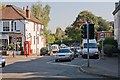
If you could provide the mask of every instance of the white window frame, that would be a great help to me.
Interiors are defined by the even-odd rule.
[[[9,21],[3,21],[3,26],[3,31],[10,31],[10,25]],[[7,23],[7,25],[4,24],[5,23]]]

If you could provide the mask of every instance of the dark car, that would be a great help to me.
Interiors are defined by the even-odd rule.
[[[74,56],[75,58],[79,56],[78,55],[77,51],[75,47],[71,47],[71,51],[75,52],[74,53]]]
[[[7,48],[3,46],[0,46],[0,54],[3,55],[10,55],[8,54],[7,53]]]
[[[40,50],[40,56],[45,55],[47,54],[48,56],[49,52],[49,51],[47,47],[42,47]]]
[[[6,61],[2,56],[0,53],[0,65],[3,67],[5,67]]]

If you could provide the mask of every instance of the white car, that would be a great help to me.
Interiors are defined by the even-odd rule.
[[[90,39],[89,42],[89,57],[97,59],[99,58],[98,51],[97,41],[94,39]],[[88,40],[84,39],[83,40],[82,47],[83,45],[82,56],[83,58],[87,58],[88,53],[87,52],[87,41]]]
[[[79,47],[76,48],[77,54],[80,54],[81,56],[82,51],[81,53],[81,48]]]
[[[52,51],[51,50],[51,55],[56,55],[56,53],[59,49],[59,45],[55,44],[54,43],[51,47]]]
[[[74,53],[68,48],[62,48],[56,53],[55,58],[55,62],[62,60],[70,60],[70,62],[73,58],[74,60]]]
[[[6,67],[5,66],[6,61],[5,60],[2,56],[1,54],[0,57],[0,64],[2,67]]]
[[[61,48],[65,48],[68,47],[64,44],[61,44],[60,46]]]

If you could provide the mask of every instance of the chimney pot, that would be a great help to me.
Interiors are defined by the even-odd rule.
[[[26,17],[29,18],[30,18],[30,10],[29,6],[27,6],[26,11]]]
[[[117,3],[119,2],[115,3],[115,9],[118,7],[119,3]]]
[[[24,12],[25,11],[25,7],[23,7]]]

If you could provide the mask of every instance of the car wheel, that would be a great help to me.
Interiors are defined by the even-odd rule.
[[[78,55],[75,56],[78,57]]]
[[[73,61],[71,60],[74,58],[70,57],[69,61]]]
[[[5,63],[2,63],[2,67],[5,67]]]
[[[72,57],[72,60],[74,60],[74,57]]]
[[[42,56],[42,54],[39,55]]]
[[[58,62],[58,59],[55,59],[55,62]]]
[[[82,55],[82,58],[85,58],[85,55]]]
[[[95,59],[99,59],[99,56],[97,55],[96,54]]]

